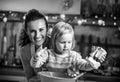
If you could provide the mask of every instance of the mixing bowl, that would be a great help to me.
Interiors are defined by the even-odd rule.
[[[44,71],[42,72],[40,72],[38,73],[40,77],[41,81],[42,82],[77,82],[77,79],[85,74],[83,73],[80,74],[74,78],[70,77],[63,73],[54,72],[50,72]]]

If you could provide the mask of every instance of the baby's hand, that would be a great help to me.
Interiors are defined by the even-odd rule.
[[[68,70],[67,68],[67,75],[71,77],[75,77],[80,74],[79,70],[72,66],[72,68],[71,66]]]
[[[46,51],[47,48],[46,47],[43,49],[38,49],[36,52],[34,57],[38,58],[39,56],[40,58],[41,54],[43,54],[45,50]]]
[[[95,59],[97,61],[101,62],[101,63],[105,60],[107,52],[105,52],[107,51],[103,49],[103,48],[95,46],[92,47],[92,52],[90,54],[91,58],[92,56],[94,60]]]
[[[31,59],[31,61],[30,62],[32,67],[40,67],[42,65],[44,65],[42,64],[46,61],[46,57],[45,50],[48,48],[43,48],[45,49],[38,49]]]

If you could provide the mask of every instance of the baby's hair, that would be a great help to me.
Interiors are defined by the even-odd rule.
[[[61,21],[56,24],[55,25],[51,34],[51,46],[54,51],[56,51],[56,43],[55,45],[57,38],[58,38],[62,36],[64,34],[68,33],[72,33],[73,37],[72,49],[73,49],[75,45],[75,41],[74,32],[72,25],[69,24],[65,22]]]

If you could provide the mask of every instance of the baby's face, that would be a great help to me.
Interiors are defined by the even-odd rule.
[[[68,51],[70,51],[72,47],[73,37],[74,36],[70,33],[65,33],[67,34],[63,34],[61,37],[57,38],[56,43],[56,47],[60,54],[61,53],[68,53]]]

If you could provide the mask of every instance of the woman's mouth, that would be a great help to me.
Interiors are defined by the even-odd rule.
[[[39,38],[34,40],[37,42],[38,42],[42,40],[42,38]]]

